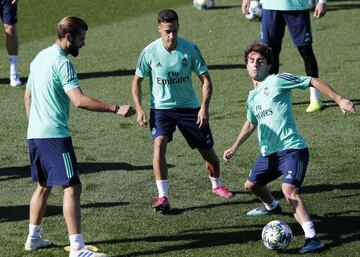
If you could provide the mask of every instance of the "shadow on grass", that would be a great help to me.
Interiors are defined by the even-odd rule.
[[[82,80],[95,78],[114,77],[132,76],[136,73],[134,69],[124,69],[122,70],[103,71],[95,72],[89,72],[79,73],[77,74],[79,79]],[[213,65],[208,65],[208,69],[211,70],[219,70],[238,69],[244,69],[247,67],[243,64],[215,64]],[[0,78],[0,84],[9,84],[9,79],[7,78]],[[21,77],[23,84],[26,84],[28,77]]]
[[[29,218],[29,205],[20,205],[16,206],[3,206],[5,207],[0,206],[0,223],[2,222],[6,222],[26,220]],[[91,209],[102,208],[109,208],[119,206],[129,205],[129,203],[127,202],[98,202],[100,203],[96,203],[82,204],[81,207],[82,209],[93,208]],[[45,216],[46,217],[61,215],[63,215],[62,208],[62,206],[48,205],[47,206]]]
[[[127,163],[121,162],[107,162],[103,163],[83,162],[78,163],[80,174],[95,173],[95,172],[106,171],[116,170],[125,171],[150,170],[152,170],[152,165],[142,165],[138,166]],[[27,166],[10,167],[0,168],[0,183],[1,181],[31,177],[30,166],[26,165]],[[175,166],[170,164],[169,167],[170,168]]]

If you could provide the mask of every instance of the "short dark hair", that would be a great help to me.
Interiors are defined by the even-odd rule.
[[[265,45],[258,42],[254,42],[247,46],[244,52],[244,60],[246,65],[248,61],[248,57],[251,52],[254,52],[259,53],[263,56],[264,56],[266,60],[268,65],[272,65],[273,61],[273,52],[271,48],[271,47]]]
[[[84,22],[81,18],[74,16],[69,16],[65,17],[58,23],[57,28],[57,35],[58,39],[64,38],[67,33],[69,33],[74,37],[80,34],[81,30],[85,30],[86,31],[88,30],[88,26],[85,21]]]
[[[178,22],[178,16],[176,12],[174,10],[170,9],[164,9],[158,13],[158,23],[171,23],[175,21]]]

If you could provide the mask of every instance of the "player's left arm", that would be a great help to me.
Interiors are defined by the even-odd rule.
[[[24,98],[25,108],[27,116],[28,120],[29,118],[30,111],[31,99],[31,92],[29,88],[27,88],[25,89]]]
[[[327,96],[333,100],[337,103],[344,114],[347,112],[355,112],[356,110],[355,105],[350,100],[343,97],[339,94],[328,84],[322,80],[318,78],[312,78],[310,82],[312,86],[313,86],[318,89]]]
[[[208,124],[209,118],[209,113],[208,111],[212,94],[212,84],[210,76],[208,72],[206,72],[199,75],[199,78],[202,84],[202,100],[200,109],[198,115],[197,124],[199,124],[199,129],[207,124]]]

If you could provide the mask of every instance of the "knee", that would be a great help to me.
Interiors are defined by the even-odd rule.
[[[4,27],[5,33],[9,36],[14,36],[16,33],[16,27],[15,23],[14,25],[5,24]]]
[[[296,186],[289,184],[283,184],[282,187],[282,191],[284,195],[284,197],[288,200],[295,200],[299,198],[299,194],[298,189]]]
[[[257,186],[253,183],[247,180],[244,184],[244,188],[248,191],[253,191],[256,187]]]

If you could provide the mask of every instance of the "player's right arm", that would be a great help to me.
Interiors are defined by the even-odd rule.
[[[243,14],[246,15],[248,15],[249,14],[250,0],[243,0],[242,2],[242,6],[241,6]]]
[[[142,107],[142,92],[141,85],[143,78],[138,76],[139,75],[134,75],[134,77],[132,81],[131,89],[132,97],[134,102],[137,115],[137,123],[141,126],[145,126],[148,124],[145,113]]]
[[[225,161],[229,161],[236,152],[240,146],[242,144],[251,136],[255,129],[256,129],[257,125],[249,122],[250,121],[246,121],[243,125],[237,138],[233,145],[231,147],[224,151],[223,158]]]

